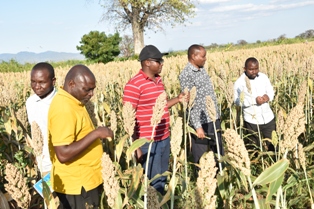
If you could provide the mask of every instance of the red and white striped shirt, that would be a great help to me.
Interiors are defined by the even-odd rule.
[[[124,88],[123,103],[128,102],[132,104],[135,109],[136,113],[136,121],[134,135],[134,139],[143,138],[152,139],[152,134],[153,128],[151,125],[151,120],[153,113],[153,108],[157,99],[159,95],[165,91],[161,78],[158,74],[156,78],[155,82],[147,76],[141,69],[140,72],[132,78],[129,81]],[[161,121],[155,129],[155,132],[153,136],[155,141],[165,140],[170,135],[169,126],[169,114],[168,107],[166,104],[165,108],[165,112],[162,117]]]

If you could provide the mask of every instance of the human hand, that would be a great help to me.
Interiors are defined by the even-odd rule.
[[[190,93],[186,94],[183,92],[182,92],[177,96],[179,97],[177,97],[180,103],[187,102],[189,101]]]
[[[269,98],[267,94],[265,94],[261,97],[264,99],[264,103],[268,102],[269,100]]]
[[[113,139],[114,135],[113,137],[113,132],[110,128],[103,126],[101,126],[97,128],[96,131],[98,132],[99,136],[99,138],[103,139],[108,138],[109,138]]]
[[[205,138],[205,134],[203,128],[201,127],[202,128],[198,128],[196,129],[197,135],[197,137],[201,139]]]
[[[259,97],[256,97],[256,101],[257,105],[260,105],[264,103],[264,98],[260,97],[262,96],[257,96]]]
[[[143,159],[143,154],[140,148],[139,147],[136,151],[135,149],[135,155],[137,162],[138,163],[142,163]]]
[[[265,94],[261,97],[262,96],[258,96],[256,99],[256,103],[259,105],[263,104],[269,101],[269,98],[267,94]]]

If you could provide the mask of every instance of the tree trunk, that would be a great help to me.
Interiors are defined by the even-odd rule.
[[[134,52],[135,54],[139,54],[142,49],[143,49],[144,45],[144,37],[143,30],[140,26],[140,23],[134,21],[132,24],[133,39],[134,45]]]
[[[140,11],[135,11],[138,9],[132,8],[133,10],[132,26],[133,39],[134,45],[134,53],[138,55],[143,48],[144,46],[144,27],[142,27],[142,23],[138,20],[138,16],[136,13]]]

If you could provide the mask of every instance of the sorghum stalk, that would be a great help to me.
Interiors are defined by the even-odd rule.
[[[256,117],[256,111],[255,106],[253,106],[255,114],[256,122],[257,122],[256,124],[258,132],[259,140],[260,148],[260,152],[263,153],[263,150],[262,143],[260,130],[257,118]],[[254,99],[252,96],[252,91],[250,81],[248,77],[246,75],[245,78],[246,86],[248,90],[248,92],[251,96],[252,103],[253,103],[253,99]],[[263,171],[264,169],[265,171],[264,164],[264,158],[262,154],[261,158]]]
[[[153,127],[151,139],[154,139],[155,131],[156,127],[160,122],[165,110],[164,109],[167,103],[167,97],[166,92],[164,92],[159,95],[153,108],[153,114],[151,120],[151,124]],[[148,167],[151,149],[153,141],[154,140],[152,140],[149,145],[146,162],[145,170],[144,189],[144,208],[146,209],[147,207],[147,198],[148,178]]]
[[[220,161],[221,160],[220,149],[218,138],[216,124],[215,125],[217,118],[217,114],[214,102],[209,95],[208,97],[207,95],[206,100],[206,107],[210,117],[211,117],[213,123],[215,136],[217,151],[218,159],[219,163],[219,167],[220,175],[223,176],[222,165]]]
[[[172,184],[171,201],[171,209],[175,208],[174,207],[174,203],[175,187],[176,166],[177,162],[177,156],[179,155],[181,146],[182,138],[182,133],[183,135],[182,128],[182,118],[180,117],[178,117],[172,130],[171,131],[173,137],[170,138],[172,138],[170,144],[171,142],[171,152],[173,156],[173,172],[172,177],[174,180],[172,181],[173,185]]]

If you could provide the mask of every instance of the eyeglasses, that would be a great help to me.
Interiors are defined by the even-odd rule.
[[[153,59],[148,59],[148,61],[152,61],[156,62],[160,64],[163,64],[164,62],[164,60],[162,59],[157,59],[159,60]]]

